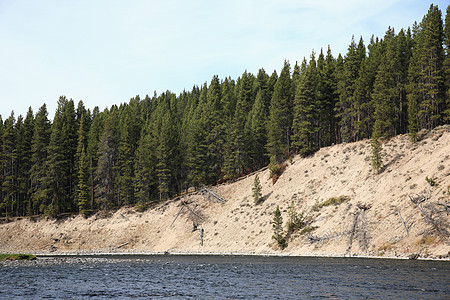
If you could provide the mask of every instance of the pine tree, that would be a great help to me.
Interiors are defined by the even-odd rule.
[[[262,189],[258,174],[256,174],[255,177],[252,189],[252,196],[254,200],[255,204],[259,204],[262,200],[262,196],[261,189]]]
[[[398,125],[397,113],[398,94],[396,89],[397,85],[396,80],[398,76],[399,67],[399,62],[396,56],[396,42],[394,30],[390,28],[386,33],[384,42],[385,46],[384,55],[378,70],[374,85],[374,90],[372,95],[374,103],[375,113],[375,124],[376,122],[381,135],[392,136],[397,133]]]
[[[95,200],[99,208],[107,210],[116,205],[115,188],[115,180],[116,174],[114,166],[116,165],[117,155],[117,130],[115,124],[117,113],[113,107],[106,118],[103,132],[101,135],[98,150],[98,164],[95,181],[96,181],[95,195]]]
[[[288,210],[288,220],[286,226],[289,234],[299,229],[304,226],[303,214],[301,214],[297,213],[295,206],[294,200],[292,200]]]
[[[28,196],[29,188],[29,176],[31,153],[31,146],[32,128],[29,127],[30,119],[23,120],[22,115],[19,115],[15,124],[16,146],[16,157],[17,157],[14,169],[16,174],[16,202],[17,204],[15,214],[17,216],[21,216],[26,215],[29,202],[29,194]],[[29,111],[28,117],[31,118],[31,123],[34,115]]]
[[[95,203],[94,198],[95,193],[94,192],[96,184],[95,180],[97,171],[98,153],[99,144],[100,136],[102,132],[103,128],[103,123],[102,116],[99,111],[98,107],[95,107],[93,111],[92,118],[92,124],[89,129],[89,132],[87,136],[87,146],[86,155],[88,163],[89,183],[89,190],[90,207],[94,208]]]
[[[206,102],[207,88],[205,83],[200,92],[198,105],[193,109],[192,116],[186,125],[190,129],[188,133],[187,150],[187,156],[188,178],[189,182],[196,188],[205,183],[207,168],[204,163],[208,154],[208,147],[206,143],[206,132],[204,131],[205,125],[202,116],[203,107],[201,106]]]
[[[161,200],[165,200],[168,198],[170,190],[170,181],[173,174],[173,171],[171,167],[171,161],[173,154],[173,128],[172,128],[170,112],[166,111],[162,118],[159,131],[158,142],[159,142],[156,151],[156,157],[158,162],[156,166],[156,169],[158,181],[159,199]]]
[[[48,203],[48,192],[46,180],[47,167],[46,164],[48,154],[47,149],[50,139],[50,122],[47,118],[48,114],[46,106],[44,103],[36,114],[34,132],[32,142],[32,153],[31,162],[32,164],[30,174],[32,189],[31,196],[32,204],[30,210],[30,214],[38,214],[40,210],[45,208]]]
[[[285,60],[284,66],[281,72],[280,76],[275,84],[270,106],[270,113],[267,128],[268,137],[267,148],[270,158],[271,164],[278,165],[287,157],[290,150],[290,140],[292,121],[292,112],[293,100],[292,81],[290,75],[290,64]]]
[[[1,150],[2,154],[1,156],[0,167],[2,179],[2,201],[0,204],[0,210],[4,211],[5,216],[12,216],[16,215],[18,205],[17,200],[17,171],[16,166],[18,157],[17,156],[16,139],[17,139],[15,127],[16,121],[13,111],[8,119],[5,120],[3,129]]]
[[[76,153],[75,157],[76,165],[75,171],[77,172],[76,195],[75,199],[77,204],[78,210],[81,214],[86,215],[87,211],[90,207],[89,206],[89,189],[88,168],[86,150],[87,145],[86,134],[86,129],[84,124],[86,119],[86,113],[88,112],[84,112],[80,117],[78,133],[78,140]]]
[[[445,94],[445,98],[444,107],[445,109],[443,113],[444,115],[444,123],[450,123],[450,5],[448,5],[446,11],[444,34],[445,58],[443,65],[443,71],[445,78],[445,89],[444,87]]]
[[[131,113],[129,107],[125,106],[120,116],[119,131],[119,139],[117,152],[116,177],[116,186],[118,190],[118,195],[119,199],[117,199],[119,205],[130,204],[134,203],[134,189],[132,184],[134,173],[134,151],[131,128],[132,127],[131,120]]]
[[[88,168],[86,158],[85,148],[83,146],[80,156],[78,163],[79,163],[78,168],[78,173],[77,196],[77,203],[80,214],[86,215],[89,208],[89,197],[88,174]]]
[[[255,101],[251,110],[248,115],[245,130],[248,142],[247,146],[250,165],[249,165],[253,170],[261,168],[268,164],[265,148],[267,142],[266,127],[266,120],[267,116],[264,105],[263,90],[258,90]]]
[[[414,28],[414,46],[408,74],[409,75],[408,94],[408,116],[410,117],[408,128],[412,139],[414,140],[416,132],[422,128],[430,129],[443,123],[445,107],[444,94],[444,75],[443,71],[444,51],[442,46],[444,37],[441,13],[437,6],[431,4],[428,12],[424,17],[420,25]],[[410,118],[416,113],[417,118]]]
[[[365,57],[365,47],[361,38],[357,46],[353,37],[344,61],[342,73],[339,79],[338,86],[339,96],[339,100],[337,104],[337,116],[339,120],[341,139],[345,142],[352,142],[356,140],[356,134],[353,128],[357,119],[359,107],[354,107],[353,97],[356,87],[356,82],[359,75],[361,65]]]
[[[273,234],[272,238],[275,239],[278,245],[282,250],[287,247],[286,239],[282,236],[283,232],[283,221],[281,213],[278,204],[277,207],[274,213],[274,217],[272,223]]]
[[[24,211],[24,215],[32,215],[32,207],[31,194],[32,188],[31,175],[32,161],[31,163],[32,155],[32,142],[34,131],[34,118],[33,111],[31,107],[29,107],[27,114],[25,118],[22,131],[20,135],[19,147],[21,147],[21,153],[22,153],[20,166],[19,171],[19,180],[21,197],[23,198]]]
[[[50,202],[47,208],[47,213],[52,215],[68,211],[74,211],[75,184],[76,174],[74,173],[75,165],[75,157],[77,145],[75,113],[73,100],[67,100],[66,96],[61,96],[58,101],[58,106],[51,129],[50,143],[48,147],[47,174],[46,183],[49,190]]]
[[[265,115],[268,116],[269,114],[269,109],[273,88],[271,92],[269,80],[271,79],[262,67],[258,72],[256,79],[257,87],[258,85],[258,90],[260,93],[261,100],[263,104]],[[256,102],[256,97],[255,100]]]
[[[315,135],[318,131],[318,126],[317,121],[320,108],[317,102],[317,67],[314,52],[313,52],[308,66],[305,71],[300,76],[295,96],[294,105],[294,118],[292,144],[296,149],[300,155],[305,156],[309,155],[317,149],[318,144],[315,138]]]
[[[220,176],[221,170],[223,166],[222,157],[223,153],[222,152],[225,137],[224,130],[223,106],[222,101],[221,88],[219,79],[216,74],[212,79],[206,95],[206,102],[203,106],[203,111],[202,116],[205,127],[206,134],[205,139],[205,143],[207,147],[207,151],[205,163],[208,169],[206,173],[205,181],[208,183],[216,183]]]
[[[135,166],[135,174],[134,181],[135,197],[139,204],[139,205],[144,206],[147,202],[151,200],[153,191],[157,190],[156,179],[156,164],[157,164],[155,155],[156,151],[152,142],[151,131],[149,121],[146,122],[148,123],[144,126],[136,153]]]
[[[318,147],[328,146],[335,142],[336,135],[335,130],[336,125],[334,109],[336,105],[337,99],[335,71],[335,60],[332,55],[330,47],[328,46],[327,54],[324,56],[322,49],[317,62],[317,84],[316,101],[318,105],[316,115],[319,117],[315,120],[317,129],[316,136]],[[294,114],[295,112],[295,104],[294,106]],[[302,71],[305,73],[306,70]]]
[[[250,146],[249,129],[245,130],[246,121],[254,100],[253,97],[252,90],[254,79],[253,75],[245,71],[241,78],[239,79],[236,87],[238,95],[230,130],[228,132],[228,139],[229,143],[228,146],[230,147],[228,161],[225,162],[228,173],[225,177],[232,178],[242,175],[247,172],[251,163],[249,157]]]

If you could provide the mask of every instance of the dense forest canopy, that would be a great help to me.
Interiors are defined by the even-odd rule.
[[[98,107],[87,110],[81,100],[76,104],[64,96],[60,97],[53,121],[49,120],[45,103],[35,114],[30,107],[25,117],[12,114],[4,121],[0,119],[0,216],[20,216],[42,214],[53,215],[66,212],[80,212],[160,201],[181,193],[191,187],[214,184],[233,179],[268,165],[276,172],[284,160],[297,153],[306,157],[324,146],[370,138],[377,140],[381,138],[409,132],[413,142],[419,130],[449,123],[450,107],[450,5],[446,10],[445,23],[438,7],[432,4],[421,22],[398,32],[393,28],[388,28],[383,38],[372,37],[366,46],[363,40],[352,38],[347,53],[334,57],[329,47],[292,66],[286,60],[280,73],[268,74],[262,67],[256,75],[246,71],[237,79],[213,77],[210,82],[177,95],[169,91],[142,99],[138,96],[123,104],[100,111]]]

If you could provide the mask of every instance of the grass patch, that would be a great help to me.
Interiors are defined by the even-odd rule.
[[[323,202],[314,204],[314,205],[312,208],[313,211],[318,211],[322,208],[326,206],[334,205],[338,205],[348,201],[351,199],[349,198],[351,197],[342,195],[343,196],[336,197],[332,197]]]
[[[27,254],[0,254],[0,261],[11,260],[35,260],[36,258],[36,256],[35,255]]]

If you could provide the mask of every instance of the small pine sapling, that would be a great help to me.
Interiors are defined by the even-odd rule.
[[[277,207],[274,213],[274,217],[272,222],[273,234],[272,238],[276,240],[278,244],[278,245],[282,250],[287,247],[287,244],[285,239],[282,235],[283,231],[283,221],[280,210],[278,204]]]
[[[262,200],[262,196],[261,189],[262,189],[259,178],[258,174],[256,174],[253,185],[252,190],[252,194],[255,204],[259,204]]]

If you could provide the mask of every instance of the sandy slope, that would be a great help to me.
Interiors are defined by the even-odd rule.
[[[0,224],[0,252],[68,253],[127,252],[151,253],[155,252],[224,253],[286,254],[295,255],[359,255],[407,257],[412,254],[418,254],[422,257],[449,258],[450,245],[449,234],[449,213],[443,210],[450,204],[450,127],[446,126],[424,134],[417,144],[411,144],[406,135],[397,136],[383,144],[385,169],[381,174],[373,174],[370,165],[370,141],[338,145],[321,149],[313,156],[305,159],[296,156],[276,183],[272,184],[268,170],[259,172],[265,201],[255,206],[251,193],[254,175],[230,184],[221,185],[213,189],[228,201],[221,203],[200,195],[193,195],[158,205],[142,213],[136,211],[132,208],[123,208],[109,216],[98,214],[87,219],[79,216],[59,220],[33,219],[22,219]],[[279,205],[286,222],[288,207],[293,199],[297,209],[312,218],[315,230],[307,234],[293,233],[284,251],[277,249],[272,239],[272,222],[274,209]],[[339,205],[323,207],[315,211],[311,210],[315,204],[336,196],[349,196],[350,200]],[[428,199],[418,205],[414,204],[409,197],[427,196],[428,185],[424,177],[433,177],[438,185],[430,188]],[[203,245],[200,245],[200,230],[192,231],[195,222],[203,229]],[[172,221],[186,202],[177,219]],[[432,222],[428,219],[424,215],[431,216]]]

